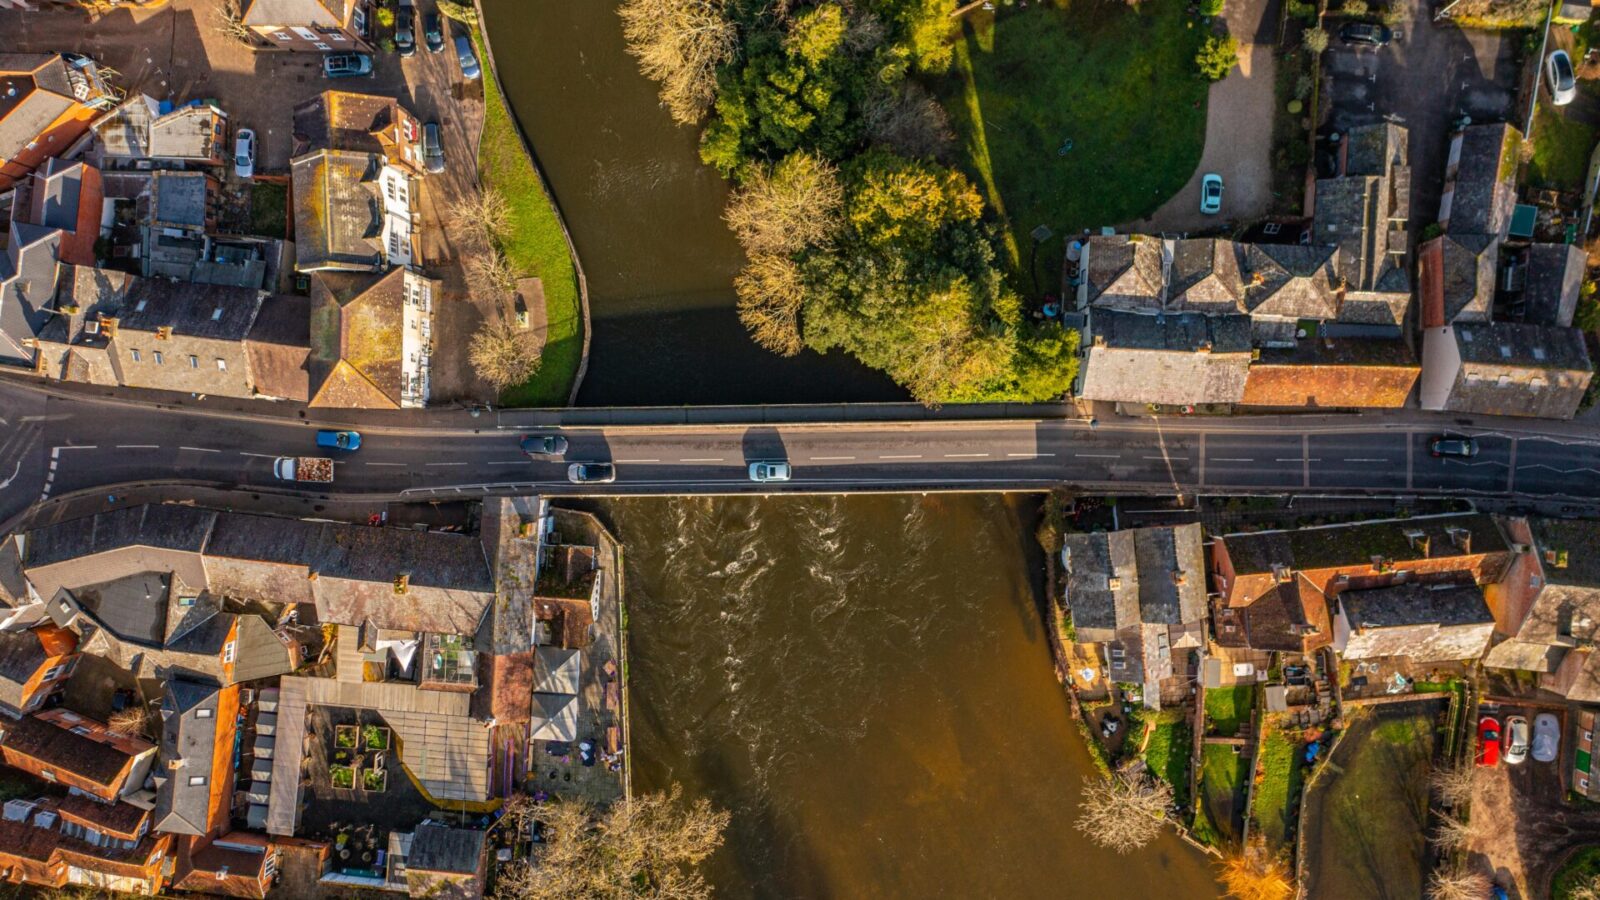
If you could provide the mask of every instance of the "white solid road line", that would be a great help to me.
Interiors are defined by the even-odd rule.
[[[856,456],[814,456],[807,459],[810,461],[846,461],[856,459]]]
[[[221,453],[222,451],[217,449],[203,448],[188,446],[179,446],[180,450],[196,452]]]
[[[657,463],[661,461],[656,458],[642,458],[638,459],[622,459],[615,461],[620,464],[647,463]]]
[[[988,453],[948,453],[943,455],[947,458],[986,458],[991,455]]]
[[[138,445],[127,444],[123,445],[116,445],[116,449],[159,449],[159,445]]]
[[[1120,454],[1093,454],[1075,453],[1074,456],[1078,458],[1089,458],[1112,459],[1120,459]]]
[[[54,456],[60,451],[83,450],[93,450],[98,449],[98,445],[63,445],[52,448],[52,456]]]
[[[684,463],[704,463],[721,462],[725,461],[725,458],[684,458],[678,461]]]
[[[901,454],[897,455],[880,455],[879,459],[890,460],[896,460],[919,459],[923,458],[923,454]]]

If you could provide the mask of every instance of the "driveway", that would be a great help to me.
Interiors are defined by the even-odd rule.
[[[1519,71],[1516,45],[1522,33],[1463,31],[1452,23],[1432,23],[1431,0],[1409,0],[1406,20],[1397,26],[1398,38],[1378,51],[1348,47],[1334,38],[1323,58],[1324,97],[1328,98],[1324,130],[1340,131],[1389,119],[1408,128],[1412,179],[1411,227],[1414,233],[1437,218],[1451,123],[1466,114],[1474,121],[1518,121],[1512,110]],[[1340,22],[1331,18],[1326,27],[1336,35]]]
[[[1278,17],[1276,0],[1233,0],[1224,13],[1229,32],[1240,40],[1240,65],[1209,89],[1205,145],[1200,162],[1186,185],[1147,219],[1122,225],[1118,230],[1140,232],[1189,232],[1215,227],[1229,221],[1246,221],[1266,214],[1272,202],[1272,172],[1271,157],[1276,63],[1274,54]],[[1224,179],[1224,197],[1220,215],[1210,217],[1199,212],[1200,183],[1204,173],[1219,173]]]

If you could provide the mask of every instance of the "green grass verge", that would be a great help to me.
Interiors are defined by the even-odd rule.
[[[1194,58],[1204,33],[1180,2],[1135,4],[1052,1],[1024,11],[973,12],[963,20],[951,73],[939,92],[958,136],[963,163],[1001,219],[1003,256],[1017,276],[1016,289],[1037,294],[1058,291],[1061,237],[1087,228],[1118,224],[1147,216],[1185,185],[1198,164],[1204,144],[1208,85],[1197,76]],[[1056,236],[1035,249],[1030,233],[1040,224],[1050,227]]]
[[[1533,131],[1533,157],[1528,170],[1529,185],[1559,190],[1582,190],[1591,153],[1596,143],[1596,129],[1561,115],[1546,103],[1541,102],[1535,115]]]
[[[1554,900],[1566,900],[1581,886],[1587,885],[1600,877],[1600,846],[1585,847],[1574,853],[1555,875],[1552,882],[1552,891]]]
[[[1236,842],[1235,817],[1243,802],[1243,787],[1248,774],[1245,761],[1231,744],[1206,744],[1202,746],[1201,765],[1200,795],[1196,813],[1196,837],[1207,843],[1218,847]],[[1203,831],[1209,833],[1209,837],[1201,837]]]
[[[1283,848],[1295,811],[1293,803],[1297,795],[1302,775],[1298,742],[1281,732],[1275,730],[1266,734],[1261,751],[1262,780],[1256,785],[1252,808],[1252,814],[1257,828],[1266,841],[1268,849],[1275,852]]]
[[[1208,689],[1205,694],[1205,708],[1207,717],[1216,734],[1229,737],[1237,735],[1241,723],[1249,720],[1253,698],[1253,686],[1244,685],[1230,688],[1220,688]]]
[[[485,95],[485,120],[478,162],[484,186],[499,190],[510,203],[510,224],[501,248],[520,275],[541,277],[546,303],[547,334],[539,370],[528,381],[502,391],[501,402],[509,406],[566,406],[582,358],[583,326],[576,272],[555,207],[523,146],[511,114],[492,77],[487,71],[482,79]],[[480,32],[473,30],[478,53],[486,69],[489,57]]]
[[[1189,803],[1189,780],[1188,776],[1192,733],[1191,727],[1183,718],[1181,710],[1163,711],[1156,724],[1144,752],[1144,761],[1151,772],[1171,785],[1175,802],[1181,807]]]
[[[251,234],[282,239],[286,233],[286,221],[288,198],[288,186],[280,184],[256,182],[251,185]]]

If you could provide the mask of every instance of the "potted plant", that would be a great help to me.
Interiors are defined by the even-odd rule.
[[[335,788],[349,789],[355,787],[355,768],[347,765],[336,765],[330,767],[330,774],[332,783]]]
[[[381,792],[386,789],[387,773],[380,769],[371,769],[363,772],[362,787],[367,792]]]
[[[368,724],[362,730],[362,736],[365,749],[382,751],[389,749],[390,735],[390,728]]]
[[[335,744],[336,748],[347,748],[352,750],[358,746],[359,728],[355,725],[336,725]]]

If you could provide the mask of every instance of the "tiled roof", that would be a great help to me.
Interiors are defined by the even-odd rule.
[[[306,298],[292,295],[277,295],[266,298],[245,340],[253,389],[260,395],[304,402],[310,398],[309,358],[310,354],[310,303]]]
[[[1338,316],[1338,300],[1333,287],[1333,263],[1336,252],[1335,248],[1320,246],[1250,244],[1242,246],[1241,273],[1246,285],[1246,304],[1252,316],[1271,316],[1280,318],[1330,320]]]
[[[1328,339],[1312,338],[1299,341],[1294,348],[1261,350],[1259,358],[1250,366],[1242,404],[1262,406],[1396,408],[1404,405],[1420,374],[1420,365],[1406,342],[1355,338]]]
[[[1091,314],[1091,342],[1081,396],[1093,400],[1181,404],[1238,402],[1243,395],[1250,358],[1249,318],[1235,315],[1211,316],[1189,313],[1156,316],[1099,309]]]
[[[77,104],[65,71],[65,63],[59,54],[0,54],[0,160],[8,160],[17,156],[61,115]]]
[[[1515,186],[1518,150],[1522,137],[1517,129],[1506,123],[1469,125],[1460,134],[1461,146],[1456,174],[1450,187],[1451,202],[1446,230],[1449,235],[1480,235],[1499,238],[1504,237],[1515,201]]]
[[[29,715],[16,720],[7,720],[0,724],[4,731],[0,744],[8,750],[23,754],[57,771],[71,773],[96,784],[111,788],[133,755],[111,744],[96,740]]]
[[[1205,614],[1206,577],[1199,524],[1182,526],[1129,529],[1107,533],[1069,535],[1065,538],[1068,601],[1072,607],[1075,626],[1084,631],[1119,630],[1139,625],[1177,625],[1200,620]]]
[[[1235,245],[1231,241],[1220,239],[1180,239],[1175,242],[1169,278],[1167,308],[1178,312],[1243,313],[1245,287],[1240,275]]]
[[[382,158],[372,154],[322,150],[292,161],[293,197],[297,266],[302,272],[330,268],[351,271],[380,271],[386,268],[386,257],[380,242],[383,225],[384,208],[376,187],[376,177]]]
[[[1491,516],[1473,513],[1356,523],[1294,530],[1233,534],[1218,538],[1225,544],[1234,571],[1237,575],[1271,573],[1275,564],[1302,571],[1371,565],[1373,557],[1381,557],[1396,565],[1413,560],[1448,558],[1508,551],[1508,544]],[[1406,534],[1419,531],[1426,540],[1426,552]],[[1467,539],[1470,550],[1463,550],[1457,537]]]
[[[1088,298],[1091,305],[1109,308],[1132,309],[1160,309],[1163,292],[1162,242],[1158,238],[1136,235],[1093,236],[1086,241]]]
[[[1494,619],[1486,604],[1482,588],[1471,582],[1452,584],[1427,584],[1411,582],[1384,587],[1345,591],[1339,594],[1339,600],[1352,626],[1360,628],[1382,628],[1432,624],[1451,626],[1490,623]]]

